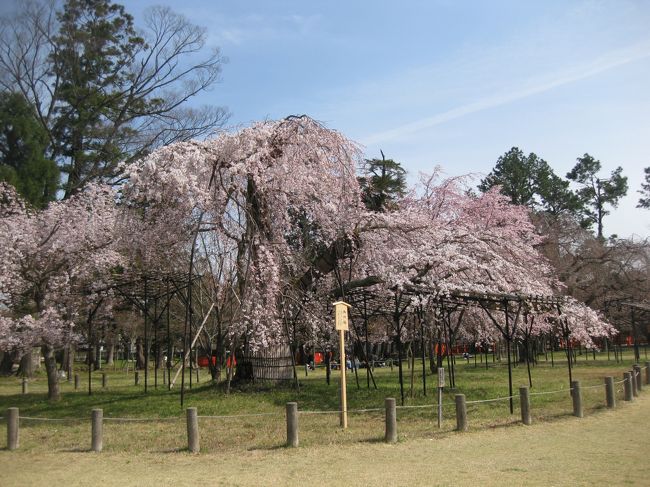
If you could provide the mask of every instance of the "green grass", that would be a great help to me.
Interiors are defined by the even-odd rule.
[[[186,391],[185,404],[181,409],[178,389],[168,392],[159,377],[159,387],[154,390],[151,372],[148,394],[144,394],[143,385],[135,387],[133,373],[111,368],[104,371],[108,374],[108,389],[101,389],[101,372],[94,372],[92,397],[87,394],[87,372],[80,371],[81,389],[75,392],[72,383],[62,381],[62,400],[52,403],[46,399],[47,381],[43,375],[37,375],[29,384],[29,394],[22,396],[20,378],[0,378],[0,412],[9,407],[19,407],[21,416],[63,419],[67,421],[50,423],[21,419],[21,450],[36,452],[50,450],[65,451],[88,450],[90,441],[90,417],[92,408],[102,408],[106,419],[104,430],[104,447],[109,452],[168,452],[185,448],[184,407],[197,407],[200,416],[223,416],[263,414],[268,416],[253,416],[200,419],[201,451],[233,451],[274,449],[285,444],[284,407],[288,401],[297,401],[300,411],[337,411],[339,401],[338,371],[334,371],[331,385],[326,384],[324,371],[320,369],[305,376],[303,369],[299,369],[300,389],[296,390],[289,385],[279,386],[261,384],[233,390],[230,394],[208,382],[206,370],[202,371],[202,381]],[[439,431],[434,408],[436,376],[427,375],[428,396],[424,396],[422,389],[421,362],[416,362],[414,395],[409,396],[410,370],[404,366],[406,406],[431,405],[431,408],[398,409],[400,440],[449,437],[455,427],[454,394],[463,393],[469,401],[508,396],[507,368],[504,362],[493,363],[490,356],[488,368],[457,360],[456,389],[445,388],[443,400],[444,422]],[[355,409],[384,408],[384,397],[399,397],[397,366],[392,371],[388,367],[375,369],[378,390],[366,387],[365,369],[359,370],[359,389],[353,373],[348,373],[348,406],[351,411],[348,430],[339,429],[338,414],[300,414],[300,442],[305,446],[353,444],[381,441],[383,434],[383,411],[356,413]],[[532,369],[533,383],[532,393],[547,391],[566,390],[558,394],[531,396],[533,421],[553,421],[572,414],[566,363],[556,359],[555,368],[542,357],[540,363]],[[581,381],[586,416],[605,408],[603,377],[610,374],[620,381],[623,372],[632,368],[631,354],[626,355],[623,363],[608,361],[605,353],[595,359],[580,357],[572,378]],[[470,430],[483,430],[519,422],[518,399],[514,398],[515,412],[510,416],[508,401],[467,405]],[[525,364],[513,369],[514,390],[528,382]],[[155,421],[115,422],[109,418],[137,418]],[[618,385],[617,400],[622,401],[622,385]],[[5,424],[1,422],[0,438],[5,437]]]

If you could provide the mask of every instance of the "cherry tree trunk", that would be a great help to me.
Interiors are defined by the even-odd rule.
[[[44,357],[45,366],[48,382],[48,398],[52,401],[56,401],[60,400],[59,378],[58,374],[54,347],[47,345],[43,345],[41,349]]]
[[[107,346],[106,366],[110,366],[114,365],[115,344],[113,340],[109,340]]]
[[[11,375],[13,371],[13,365],[15,361],[15,357],[13,353],[5,352],[0,352],[0,375],[3,376]]]
[[[21,357],[19,368],[18,371],[18,375],[29,378],[32,378],[34,373],[33,358],[33,353],[31,349],[27,352]]]

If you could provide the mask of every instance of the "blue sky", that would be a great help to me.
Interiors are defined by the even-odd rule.
[[[587,152],[602,161],[605,175],[620,164],[630,180],[630,192],[617,211],[605,219],[605,234],[650,236],[650,211],[635,209],[644,167],[650,166],[650,1],[585,1],[363,1],[275,1],[131,0],[122,2],[138,21],[147,5],[165,4],[208,30],[211,45],[219,46],[229,61],[224,67],[222,82],[199,102],[226,105],[233,112],[232,125],[305,113],[364,145],[367,157],[378,157],[380,148],[389,157],[401,162],[414,180],[420,171],[429,172],[439,164],[448,175],[489,172],[498,157],[514,145],[545,158],[562,177],[575,163],[576,158]]]

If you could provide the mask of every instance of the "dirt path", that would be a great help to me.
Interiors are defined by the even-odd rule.
[[[553,422],[526,427],[522,425],[453,435],[443,440],[413,440],[395,445],[379,443],[358,443],[347,446],[245,451],[238,454],[210,454],[192,455],[185,453],[153,454],[125,454],[77,452],[42,454],[0,451],[0,485],[4,487],[17,486],[177,486],[226,485],[230,486],[281,485],[373,486],[490,485],[596,486],[601,485],[650,485],[650,474],[647,469],[648,448],[650,444],[650,393],[645,392],[633,404],[623,403],[614,411],[603,411],[583,419],[569,417]]]

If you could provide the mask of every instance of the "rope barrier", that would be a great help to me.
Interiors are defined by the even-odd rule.
[[[37,417],[19,416],[19,420],[39,421],[44,422],[72,422],[85,421],[85,418],[47,418]]]
[[[470,401],[466,401],[466,404],[476,404],[483,403],[496,402],[504,400],[508,400],[517,397],[517,396],[512,395],[514,396],[509,396],[491,399],[481,400]]]
[[[360,409],[352,410],[348,410],[348,413],[359,413],[372,412],[385,411],[385,408],[368,408],[366,409]]]
[[[282,416],[284,413],[249,413],[251,414],[231,415],[198,415],[197,418],[212,419],[225,419],[242,418],[250,417],[273,416]]]
[[[168,421],[170,422],[183,420],[184,418],[180,417],[164,418],[135,418],[103,417],[103,421],[122,422],[163,422]]]
[[[299,410],[298,413],[301,415],[308,415],[329,414],[338,414],[342,413],[342,411],[336,410],[314,411],[303,411]]]
[[[198,418],[205,419],[229,419],[258,417],[283,416],[285,413],[275,412],[268,413],[258,413],[227,415],[199,415]],[[104,417],[103,420],[111,422],[166,422],[182,421],[185,419],[181,416],[180,417],[162,418],[134,418]],[[23,416],[19,416],[20,420],[47,422],[74,422],[85,421],[87,418],[50,418]],[[468,401],[467,400],[466,405],[487,403],[503,401],[513,399],[519,396],[513,395],[489,399]],[[334,414],[341,414],[342,410],[327,410],[305,411],[301,410],[298,414],[305,415]],[[564,393],[573,391],[573,387],[554,391],[530,392],[529,396],[538,396]],[[439,405],[435,404],[420,405],[396,406],[396,409],[434,409]],[[363,409],[348,409],[348,413],[382,412],[385,408],[365,408]],[[591,389],[602,388],[603,384],[588,386],[582,386],[581,389]],[[636,378],[641,376],[641,371],[632,371],[632,377]],[[455,403],[445,402],[442,406],[451,407],[455,406]],[[625,379],[612,382],[616,385],[624,383]],[[118,385],[112,387],[134,387],[127,385]],[[618,393],[624,391],[618,388],[614,390]],[[0,416],[0,421],[6,418]]]
[[[431,408],[437,408],[437,404],[429,404],[427,405],[420,405],[400,406],[396,406],[396,409],[412,409]],[[450,403],[445,403],[448,404],[452,404]]]
[[[545,395],[563,393],[569,392],[573,389],[571,388],[567,389],[564,389],[555,391],[535,392],[530,392],[529,395],[530,396]]]

